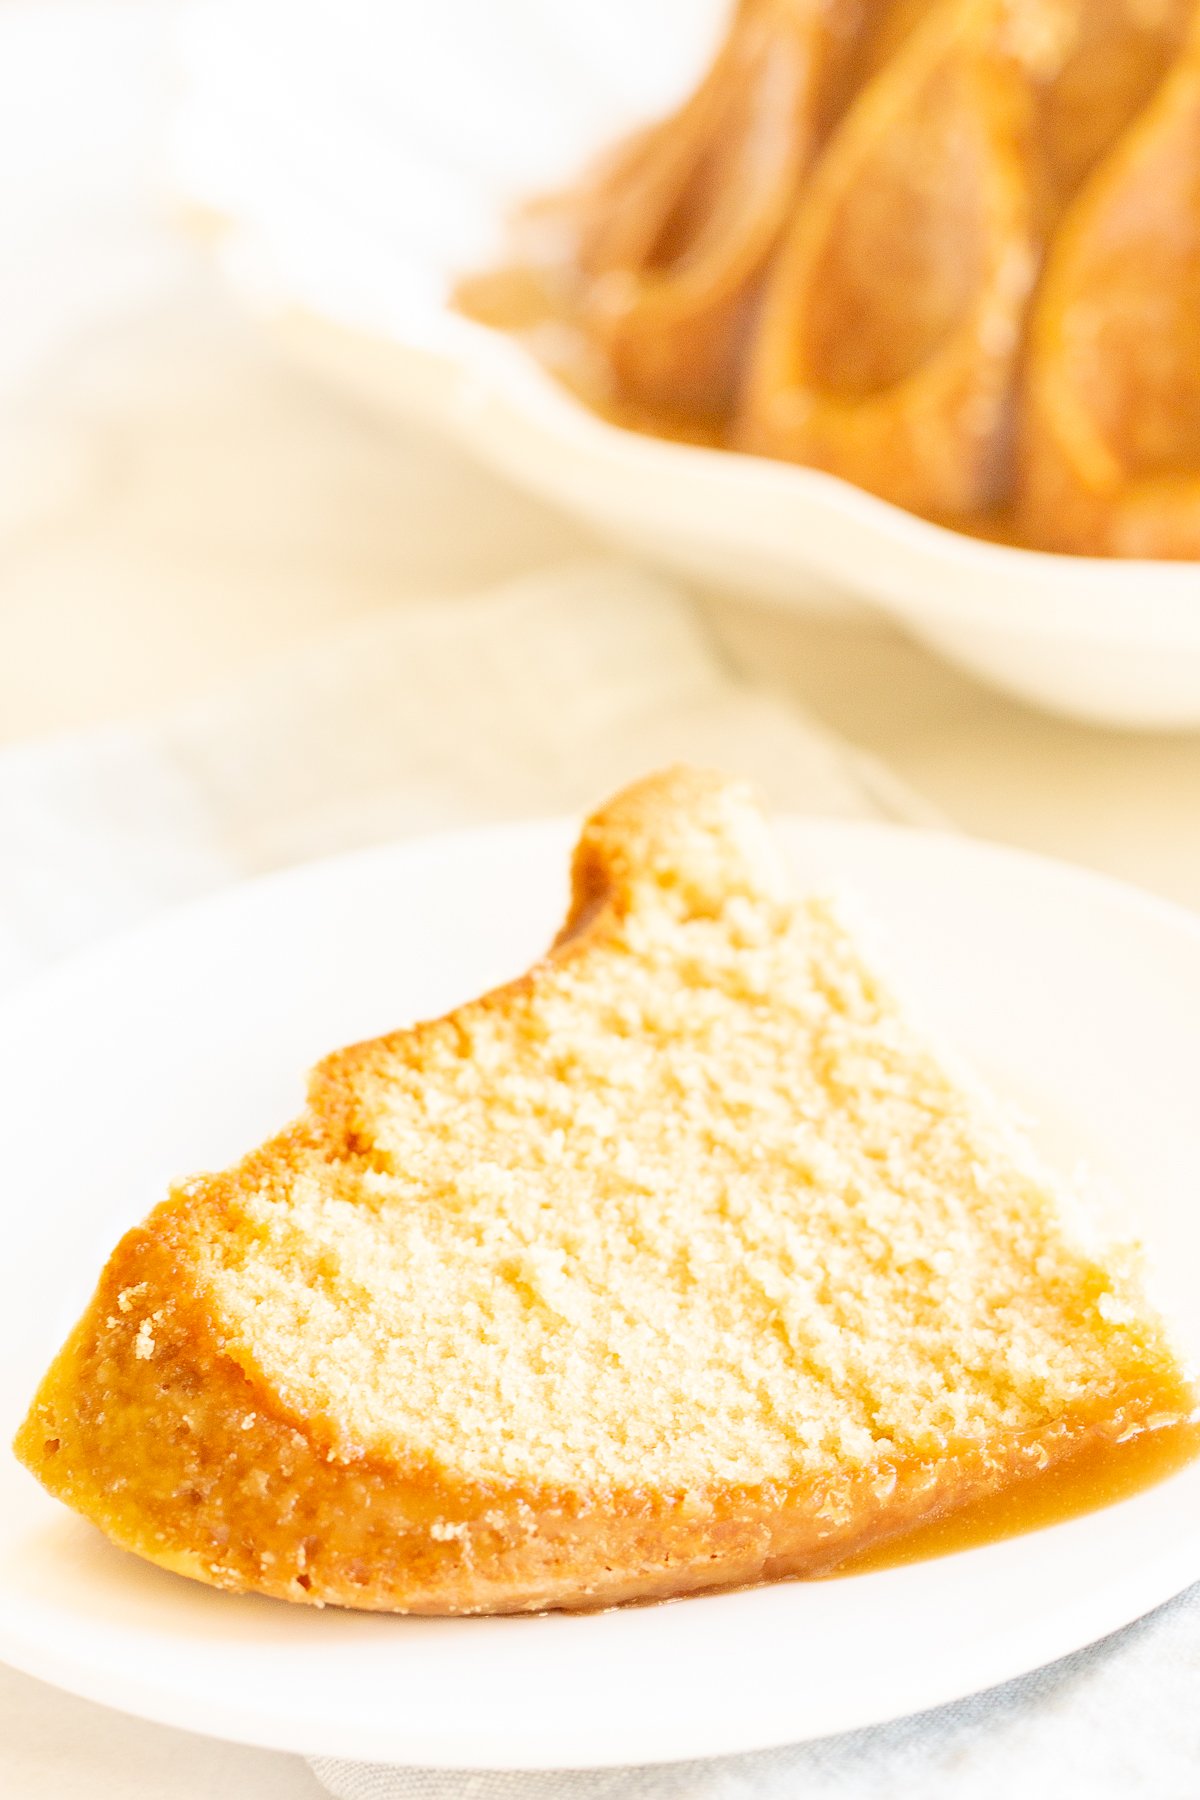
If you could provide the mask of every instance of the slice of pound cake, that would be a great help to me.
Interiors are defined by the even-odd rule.
[[[1031,1156],[982,1096],[946,1069],[880,984],[826,904],[794,898],[763,818],[740,784],[676,769],[626,790],[587,822],[574,856],[572,910],[558,943],[525,977],[440,1019],[340,1052],[316,1069],[306,1114],[230,1172],[186,1181],[116,1248],[89,1308],[44,1379],[16,1445],[49,1490],[140,1556],[207,1582],[312,1603],[442,1613],[591,1605],[824,1571],[853,1552],[1045,1468],[1082,1448],[1175,1423],[1195,1401],[1168,1339],[1120,1254],[1088,1248]]]

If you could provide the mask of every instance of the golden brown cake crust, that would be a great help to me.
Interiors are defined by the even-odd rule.
[[[286,1417],[276,1395],[216,1342],[204,1305],[186,1291],[187,1271],[153,1217],[127,1235],[110,1261],[93,1303],[56,1361],[18,1438],[18,1452],[52,1492],[99,1525],[114,1542],[168,1569],[235,1591],[251,1590],[294,1601],[435,1614],[592,1607],[816,1573],[935,1514],[950,1499],[956,1507],[995,1489],[1006,1475],[1029,1474],[1028,1450],[1049,1461],[1114,1432],[1109,1409],[1092,1423],[1079,1416],[1032,1444],[1016,1441],[972,1466],[961,1460],[905,1471],[885,1513],[865,1533],[853,1493],[847,1525],[831,1533],[817,1517],[813,1486],[726,1489],[700,1497],[648,1491],[584,1493],[506,1483],[453,1485],[434,1467],[400,1469],[363,1455],[343,1458],[319,1418]],[[1162,1391],[1124,1395],[1121,1416],[1133,1426],[1163,1405]],[[138,1340],[148,1318],[155,1335],[153,1357],[138,1357]]]
[[[738,786],[692,770],[673,770],[630,789],[587,822],[574,858],[571,914],[555,948],[528,976],[442,1019],[338,1053],[315,1071],[308,1113],[230,1172],[184,1184],[116,1247],[88,1309],[46,1376],[16,1442],[17,1453],[49,1489],[139,1556],[214,1585],[312,1603],[440,1614],[592,1606],[821,1571],[873,1542],[1061,1458],[1097,1435],[1125,1436],[1190,1405],[1190,1393],[1155,1320],[1143,1311],[1123,1332],[1102,1377],[1038,1414],[1027,1406],[1018,1428],[947,1440],[941,1456],[901,1452],[880,1427],[878,1446],[839,1462],[824,1454],[755,1480],[614,1474],[537,1479],[501,1466],[488,1476],[455,1448],[392,1439],[267,1355],[253,1316],[230,1307],[225,1285],[244,1276],[297,1192],[352,1190],[358,1207],[396,1159],[378,1125],[399,1080],[432,1086],[448,1041],[470,1045],[493,1022],[533,1029],[544,988],[557,994],[564,969],[585,973],[604,948],[630,955],[629,922],[649,881],[684,918],[704,920],[740,898],[770,908],[786,888],[762,820]],[[1098,1292],[1105,1280],[1083,1262],[1079,1279]]]

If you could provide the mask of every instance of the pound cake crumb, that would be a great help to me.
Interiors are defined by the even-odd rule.
[[[671,769],[624,791],[589,820],[575,849],[569,920],[551,952],[521,979],[442,1018],[339,1052],[317,1067],[303,1117],[230,1171],[184,1183],[115,1249],[92,1302],[43,1381],[15,1447],[49,1490],[140,1556],[214,1585],[318,1603],[438,1614],[590,1606],[824,1571],[852,1554],[1093,1446],[1178,1422],[1195,1407],[1190,1383],[1125,1254],[1086,1243],[1069,1208],[988,1099],[949,1069],[890,997],[827,902],[796,898],[762,813],[742,785],[693,769]]]

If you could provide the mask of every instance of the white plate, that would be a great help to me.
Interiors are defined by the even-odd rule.
[[[313,1610],[218,1593],[137,1562],[58,1505],[7,1454],[0,1458],[0,1655],[32,1673],[115,1707],[195,1730],[297,1751],[446,1766],[578,1766],[684,1758],[805,1739],[928,1707],[1042,1664],[1126,1623],[1200,1576],[1200,1464],[1115,1507],[1032,1535],[931,1562],[827,1583],[794,1584],[584,1617],[424,1621]],[[328,863],[236,890],[63,968],[12,1004],[0,1025],[1,1160],[9,1202],[0,1279],[0,1430],[10,1435],[49,1356],[78,1311],[113,1240],[160,1196],[171,1177],[231,1159],[297,1108],[307,1065],[329,1047],[448,1005],[521,968],[546,942],[563,908],[569,828],[555,824],[470,834]],[[1013,853],[891,828],[793,822],[786,835],[806,879],[856,892],[885,930],[899,978],[1002,1088],[1038,1112],[1044,1146],[1068,1164],[1080,1153],[1131,1194],[1175,1310],[1193,1332],[1200,1323],[1200,1137],[1194,1099],[1200,1056],[1200,922],[1132,891]]]
[[[578,403],[514,342],[454,315],[447,301],[456,274],[487,266],[501,254],[503,217],[517,199],[567,181],[588,154],[634,122],[671,104],[707,59],[725,0],[504,0],[440,0],[437,6],[369,0],[313,0],[300,11],[277,0],[204,0],[184,39],[186,98],[175,135],[175,183],[184,196],[226,223],[217,250],[232,282],[296,355],[385,413],[423,415],[507,476],[660,565],[711,586],[797,607],[869,601],[948,657],[1002,689],[1081,719],[1153,727],[1200,725],[1200,565],[1116,561],[1041,554],[984,543],[921,521],[829,475],[795,466],[652,440],[607,424]]]

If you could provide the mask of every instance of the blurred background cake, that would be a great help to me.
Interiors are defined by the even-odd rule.
[[[1191,0],[783,0],[741,0],[705,77],[676,111],[621,142],[557,202],[530,209],[523,232],[546,293],[546,314],[574,327],[594,355],[576,360],[593,378],[593,399],[627,423],[813,465],[932,519],[1046,549],[1147,557],[1194,557],[1200,548],[1200,382],[1196,322],[1200,293],[1200,36]],[[503,287],[464,289],[463,304],[503,323]]]

